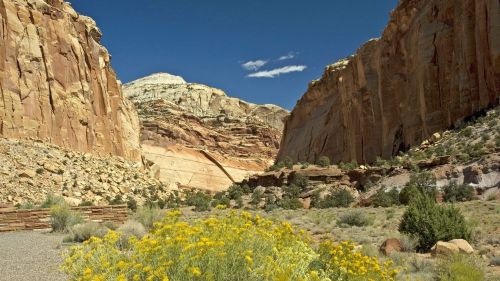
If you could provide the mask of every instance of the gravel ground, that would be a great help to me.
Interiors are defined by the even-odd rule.
[[[58,281],[66,280],[65,276],[57,270],[62,261],[61,253],[63,249],[60,245],[64,235],[56,234],[42,233],[33,231],[15,232],[0,233],[0,281],[35,281]]]

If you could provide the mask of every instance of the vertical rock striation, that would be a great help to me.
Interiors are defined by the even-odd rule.
[[[389,23],[380,39],[371,40],[359,49],[356,54],[327,67],[321,79],[312,82],[304,96],[300,99],[286,122],[278,159],[282,159],[288,156],[297,161],[315,161],[319,156],[326,155],[336,162],[344,161],[373,162],[378,156],[388,158],[427,138],[434,132],[452,127],[466,118],[499,103],[500,89],[500,2],[496,0],[463,0],[449,1],[427,0],[401,0],[391,15]]]
[[[139,133],[139,121],[133,106],[122,95],[120,85],[110,65],[110,56],[105,48],[100,45],[101,32],[91,18],[77,14],[69,4],[61,0],[0,0],[0,135],[9,138],[36,138],[74,150],[99,154],[112,154],[135,160],[140,159]]]

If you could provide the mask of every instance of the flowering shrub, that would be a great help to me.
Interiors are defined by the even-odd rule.
[[[182,220],[179,212],[169,212],[162,222],[156,224],[152,231],[141,239],[131,238],[127,249],[119,248],[120,233],[111,231],[102,239],[93,237],[82,245],[72,248],[62,267],[63,271],[67,273],[71,280],[180,280],[309,280],[313,281],[342,280],[394,280],[396,272],[388,262],[382,263],[376,258],[364,256],[354,250],[354,245],[349,242],[343,242],[339,244],[323,243],[316,249],[311,246],[311,242],[305,233],[297,230],[287,223],[278,223],[244,212],[238,214],[233,212],[228,215],[214,216],[191,223]]]

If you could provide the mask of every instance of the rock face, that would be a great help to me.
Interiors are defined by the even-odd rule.
[[[200,118],[213,118],[217,117],[238,118],[242,122],[260,122],[279,130],[283,130],[283,120],[289,113],[284,109],[275,105],[270,104],[262,105],[253,104],[236,98],[227,96],[222,90],[210,87],[205,85],[193,83],[186,83],[183,78],[165,73],[157,73],[131,82],[123,85],[123,89],[126,96],[135,103],[142,103],[161,99],[172,103],[178,106],[188,113]]]
[[[69,4],[61,0],[0,0],[0,135],[10,138],[36,138],[77,151],[116,155],[135,160],[140,159],[139,126],[137,115],[131,104],[122,95],[120,85],[110,65],[110,56],[105,48],[99,44],[102,33],[91,18],[77,14]]]
[[[296,161],[312,162],[322,155],[330,157],[333,162],[345,161],[372,162],[378,157],[388,158],[430,137],[434,132],[451,127],[472,115],[499,103],[500,87],[500,2],[493,0],[424,1],[400,0],[397,8],[392,12],[390,21],[381,38],[370,41],[360,48],[355,55],[327,67],[321,79],[312,82],[304,96],[300,99],[286,122],[278,159],[289,157]]]
[[[284,118],[288,115],[288,111],[273,105],[257,105],[227,96],[222,90],[199,84],[187,83],[181,77],[163,73],[158,73],[123,85],[124,94],[132,100],[137,107],[141,121],[141,142],[146,158],[160,166],[160,179],[172,189],[183,188],[193,188],[217,191],[228,188],[233,182],[242,180],[248,175],[260,172],[269,166],[275,158],[278,150]]]

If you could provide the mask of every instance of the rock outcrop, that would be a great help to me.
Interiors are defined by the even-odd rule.
[[[500,3],[495,0],[420,1],[412,0],[401,0],[391,15],[389,23],[380,39],[371,40],[359,49],[355,55],[327,67],[321,79],[312,82],[304,96],[300,99],[286,122],[278,159],[289,157],[296,161],[313,162],[323,155],[330,157],[333,162],[373,162],[378,157],[389,158],[413,145],[417,145],[437,131],[452,127],[469,117],[499,103],[500,89]]]
[[[60,0],[0,0],[0,135],[9,138],[35,138],[77,151],[103,155],[108,154],[121,156],[128,159],[140,160],[139,129],[139,121],[132,104],[123,98],[119,81],[110,65],[110,56],[105,48],[99,44],[102,33],[91,18],[77,14],[70,4]]]
[[[34,203],[40,203],[51,193],[61,196],[74,205],[84,202],[91,202],[101,205],[105,205],[117,200],[127,202],[133,199],[140,204],[166,198],[169,193],[157,179],[155,167],[142,166],[141,163],[114,156],[98,156],[88,153],[77,152],[39,141],[0,138],[0,202],[13,204]]]
[[[157,164],[160,169],[160,179],[172,189],[183,188],[193,188],[217,191],[228,188],[233,182],[242,180],[247,176],[262,171],[270,165],[276,157],[280,141],[283,119],[288,115],[287,111],[274,105],[257,105],[228,96],[221,90],[204,85],[185,82],[181,77],[163,73],[158,73],[123,85],[124,94],[132,100],[137,107],[141,121],[141,141],[144,153],[147,159]]]

